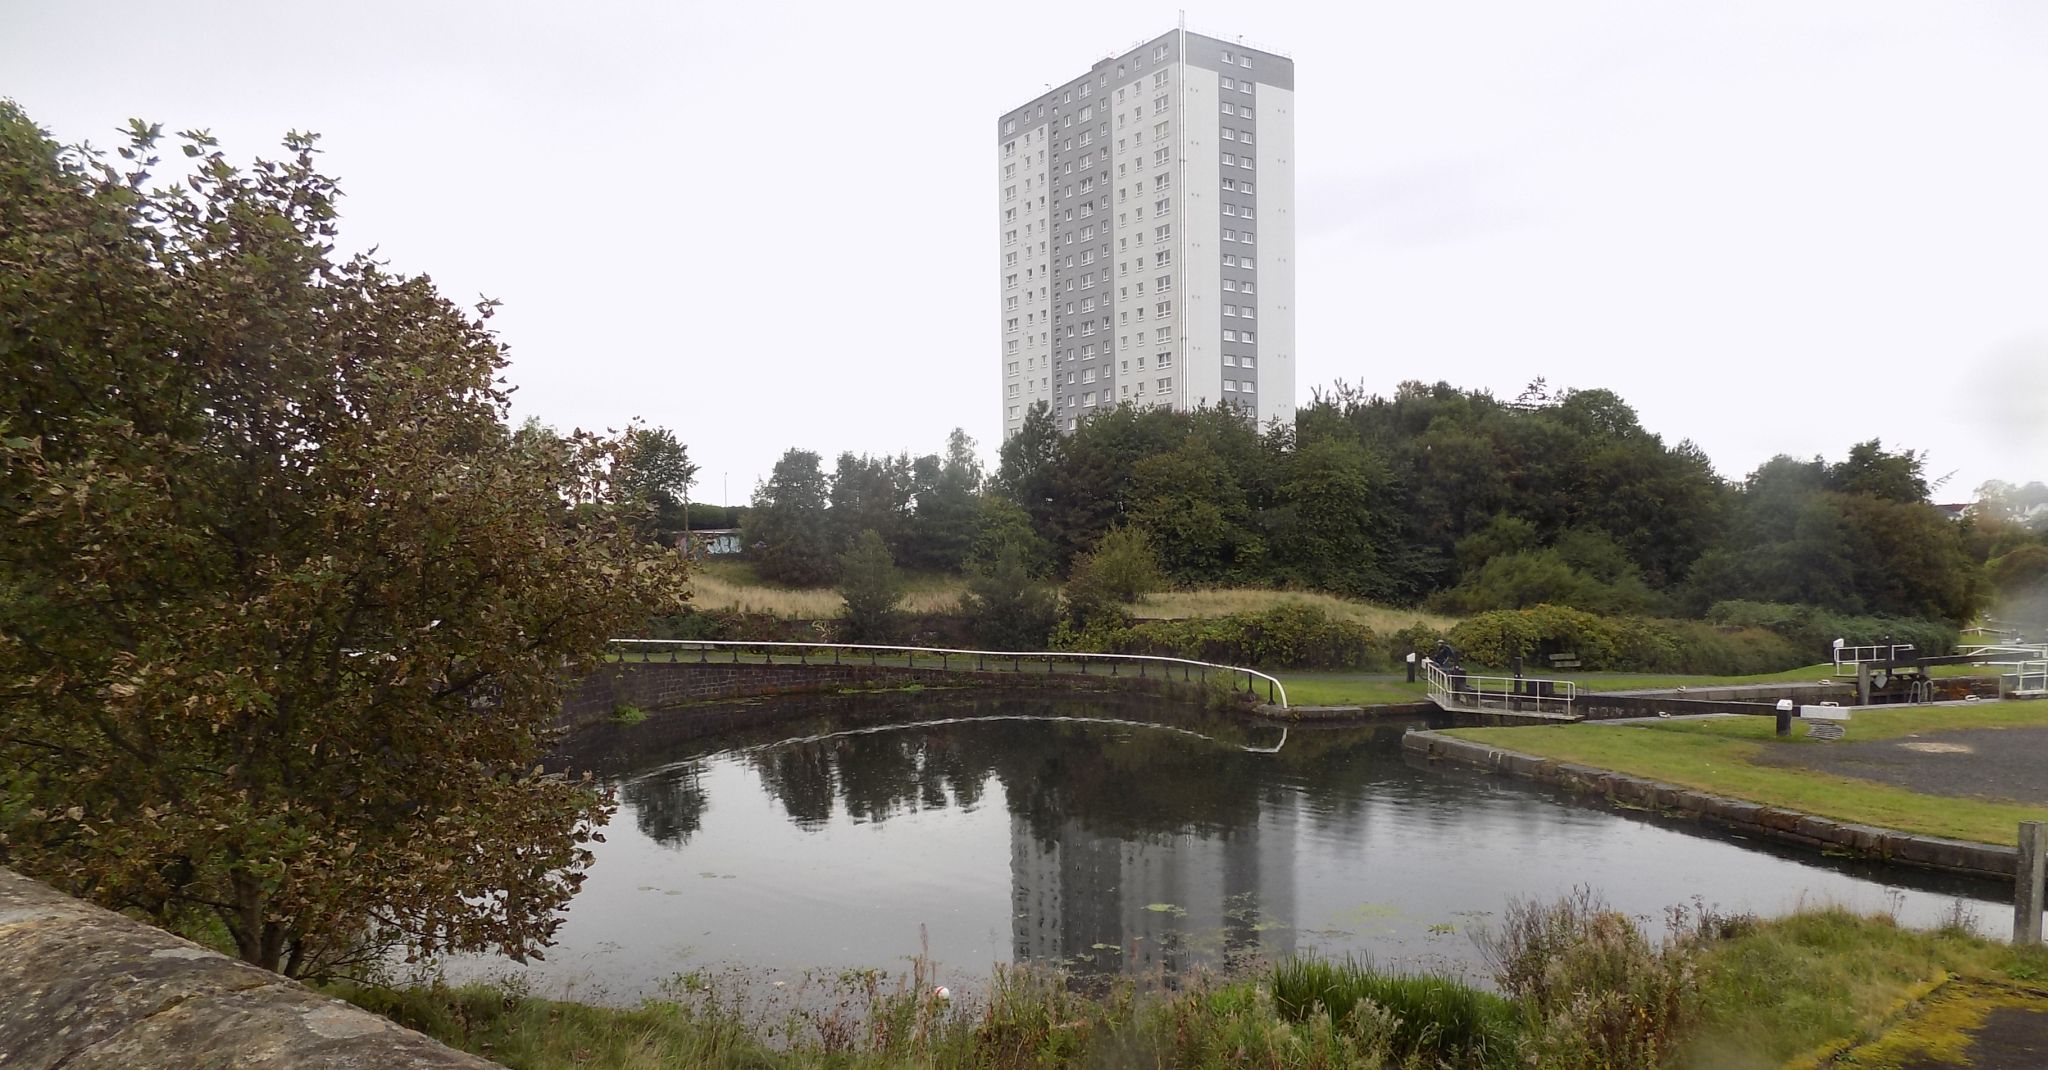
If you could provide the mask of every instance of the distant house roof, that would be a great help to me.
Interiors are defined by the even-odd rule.
[[[1934,506],[1952,520],[1960,520],[1976,507],[1977,503],[1973,502],[1966,503],[1938,503]]]

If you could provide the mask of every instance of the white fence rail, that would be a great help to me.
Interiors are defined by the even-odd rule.
[[[2018,662],[2015,673],[2004,674],[2002,681],[2002,694],[2006,696],[2027,697],[2048,696],[2048,660]]]
[[[1218,675],[1235,685],[1242,678],[1245,692],[1255,694],[1263,681],[1269,702],[1283,709],[1289,707],[1285,686],[1278,678],[1255,669],[1164,656],[1043,651],[1006,651],[871,644],[728,640],[611,639],[610,645],[616,655],[634,655],[640,660],[712,662],[714,653],[736,664],[752,657],[770,664],[834,665],[899,663],[915,669],[923,658],[925,665],[946,670],[1055,673],[1063,663],[1087,676],[1095,665],[1103,675],[1118,676],[1134,671],[1141,678],[1178,678],[1185,683]]]
[[[1834,648],[1833,664],[1837,672],[1854,672],[1857,665],[1865,662],[1878,663],[1888,663],[1896,661],[1902,656],[1910,656],[1915,648],[1910,644],[1846,646]]]
[[[1494,712],[1527,715],[1563,720],[1572,718],[1577,686],[1573,681],[1513,677],[1472,675],[1425,660],[1424,665],[1430,699],[1445,709],[1466,712]]]
[[[2048,644],[2019,644],[2005,643],[1970,646],[1961,648],[1960,653],[1991,663],[2014,664],[2032,661],[2048,661]]]

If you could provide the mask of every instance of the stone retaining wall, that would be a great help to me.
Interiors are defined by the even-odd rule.
[[[1563,762],[1452,737],[1431,731],[1415,731],[1404,736],[1402,746],[1407,754],[1433,761],[1445,761],[1558,786],[1576,792],[1600,795],[1612,803],[1659,810],[1805,847],[1836,850],[1917,867],[2008,880],[2014,878],[2016,851],[2013,847],[1931,837],[1836,820],[1745,801],[1575,763]]]
[[[488,1070],[499,1065],[462,1053],[364,1010],[70,896],[0,868],[0,1067],[40,1070],[255,1068],[306,1070]]]
[[[1193,697],[1199,695],[1200,681],[1167,680],[1155,670],[1141,677],[1133,666],[1119,666],[1114,676],[1107,667],[1092,673],[976,670],[820,662],[778,664],[682,660],[674,662],[631,662],[612,665],[572,686],[564,701],[560,726],[573,730],[612,718],[619,707],[629,705],[650,711],[696,702],[858,688],[920,686],[973,686],[1009,689],[1040,688],[1062,691],[1112,690],[1135,691]],[[954,664],[972,664],[972,658],[955,658]]]

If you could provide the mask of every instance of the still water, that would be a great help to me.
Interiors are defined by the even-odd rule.
[[[1667,907],[1696,900],[1724,909],[1774,913],[1830,901],[1933,925],[1963,898],[1988,932],[2002,923],[1999,886],[1822,858],[1706,833],[1687,825],[1599,809],[1540,788],[1470,773],[1409,765],[1397,745],[1405,726],[1288,728],[1190,713],[1153,700],[948,692],[837,697],[722,707],[586,731],[556,757],[556,765],[595,772],[618,787],[620,810],[544,964],[451,963],[455,975],[523,973],[538,991],[594,1001],[637,1001],[683,971],[740,967],[763,978],[850,967],[900,968],[923,947],[949,979],[985,976],[993,962],[1033,960],[1091,975],[1119,971],[1155,976],[1308,952],[1369,954],[1379,964],[1485,976],[1472,934],[1494,920],[1511,897],[1551,898],[1585,884],[1654,927]]]

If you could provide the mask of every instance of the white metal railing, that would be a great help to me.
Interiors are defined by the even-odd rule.
[[[1423,662],[1430,699],[1447,710],[1494,711],[1565,719],[1572,718],[1577,685],[1569,680],[1471,675],[1454,668],[1448,669],[1426,658]]]
[[[2048,695],[2048,660],[2018,662],[2015,672],[2003,675],[2002,680],[2012,682],[2001,690],[2004,695],[2027,697]]]
[[[1980,645],[1962,648],[1961,653],[1985,662],[2010,664],[2023,662],[2048,660],[2048,644],[2016,644],[2006,643]]]
[[[1833,648],[1833,667],[1839,672],[1846,669],[1853,672],[1857,665],[1865,662],[1888,663],[1896,661],[1901,654],[1910,654],[1915,648],[1910,644],[1844,646]]]
[[[614,639],[608,642],[621,653],[632,651],[648,654],[669,653],[669,661],[678,661],[682,652],[696,652],[699,661],[709,661],[712,650],[729,651],[735,663],[748,651],[758,652],[772,664],[777,651],[793,652],[801,664],[825,664],[811,659],[814,650],[820,659],[829,654],[833,664],[845,664],[844,654],[866,655],[869,664],[879,664],[881,656],[902,657],[913,669],[920,657],[939,660],[941,669],[952,669],[954,660],[974,659],[973,667],[988,671],[1026,671],[1022,665],[1043,663],[1050,674],[1061,661],[1078,665],[1086,675],[1090,664],[1106,664],[1112,675],[1120,675],[1120,666],[1136,666],[1141,678],[1148,678],[1155,672],[1169,679],[1174,669],[1181,669],[1183,681],[1192,681],[1198,672],[1205,680],[1212,671],[1245,678],[1247,692],[1255,693],[1257,680],[1268,684],[1268,700],[1283,709],[1289,706],[1284,684],[1276,677],[1254,669],[1165,656],[1052,651],[1004,651],[850,643],[822,643],[777,641]]]
[[[1247,753],[1274,754],[1281,751],[1288,738],[1289,726],[1281,722],[1279,740],[1269,747],[1225,740],[1182,726],[1126,718],[997,714],[991,714],[865,726],[791,738],[743,747],[729,753],[736,755],[771,751],[794,745],[808,744],[847,737],[940,726],[998,721],[1023,721],[1113,725],[1169,732],[1235,748]],[[676,764],[687,765],[692,759]]]

